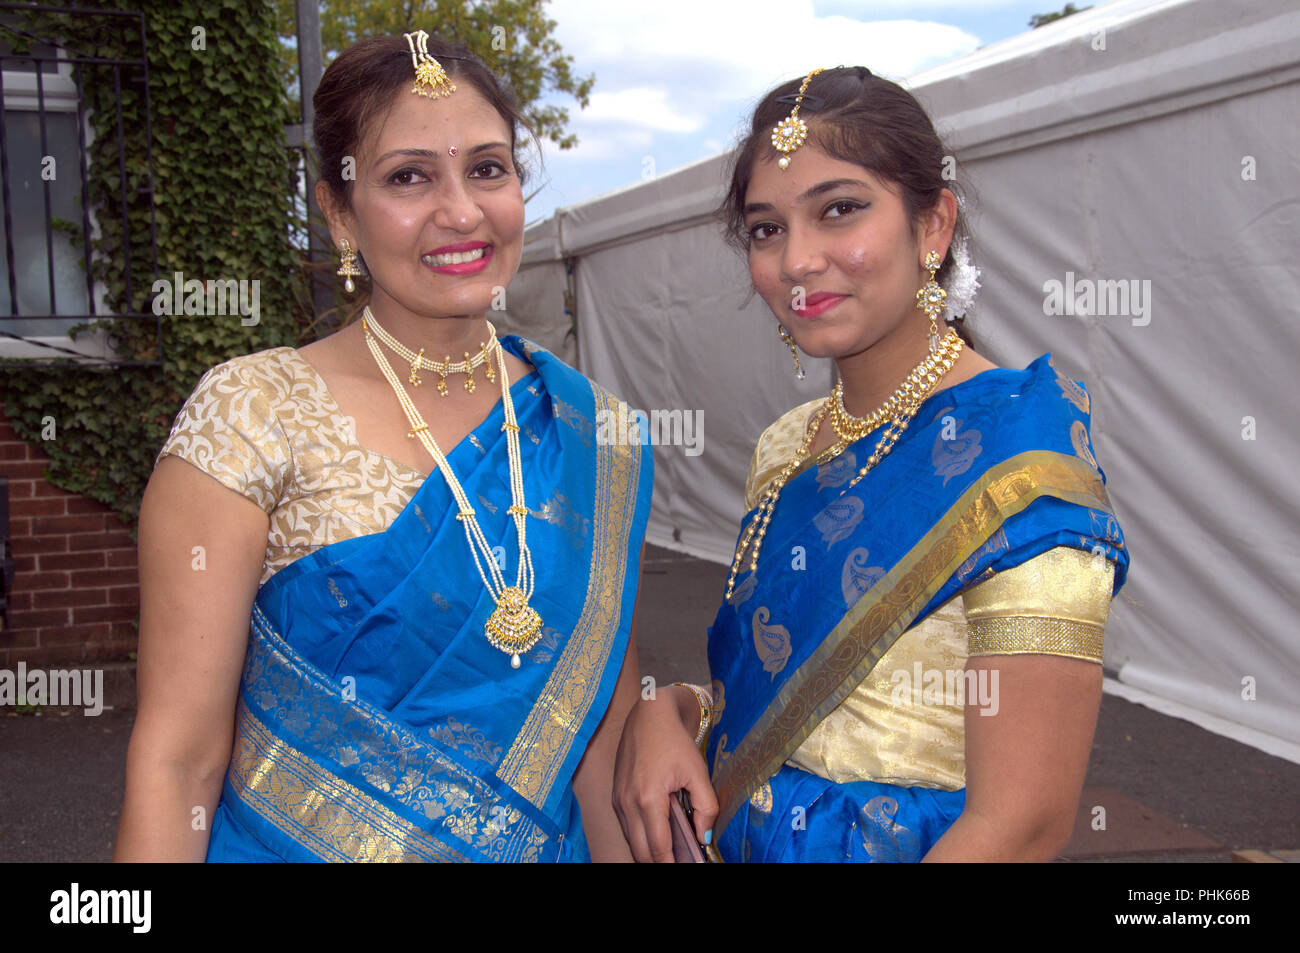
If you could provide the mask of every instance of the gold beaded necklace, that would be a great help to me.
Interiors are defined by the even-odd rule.
[[[875,430],[882,424],[897,415],[908,403],[914,393],[918,392],[928,384],[934,384],[952,365],[944,363],[947,354],[940,350],[936,340],[936,348],[919,364],[915,367],[884,403],[865,418],[856,417],[848,413],[843,404],[843,379],[837,381],[832,393],[831,415],[837,434],[849,444]],[[949,348],[953,346],[952,342],[961,340],[951,329],[945,340]]]
[[[456,517],[463,525],[470,551],[483,583],[497,606],[486,621],[485,634],[490,644],[511,656],[511,668],[520,668],[520,655],[532,648],[541,637],[542,619],[528,604],[534,590],[534,575],[531,555],[526,542],[525,521],[528,511],[525,504],[519,431],[512,400],[503,350],[496,341],[494,329],[488,324],[501,382],[504,421],[501,428],[506,434],[512,503],[507,512],[514,518],[520,556],[515,585],[507,586],[490,546],[480,527],[466,493],[439,447],[428,431],[428,427],[379,347],[376,338],[386,335],[367,305],[362,322],[367,344],[381,371],[392,387],[411,424],[407,437],[418,437],[445,478],[459,508]]]
[[[828,459],[844,451],[850,444],[872,432],[886,419],[890,421],[868,460],[840,495],[855,485],[889,453],[921,406],[953,366],[965,345],[955,330],[950,330],[936,347],[909,375],[881,407],[865,418],[852,417],[843,407],[842,381],[838,382],[832,394],[826,398],[807,427],[803,441],[791,460],[771,483],[760,504],[758,510],[743,534],[734,556],[724,598],[730,598],[745,555],[752,549],[749,571],[756,571],[761,546],[781,491],[791,477],[808,456],[810,448],[827,416],[831,417],[838,439],[826,454]]]

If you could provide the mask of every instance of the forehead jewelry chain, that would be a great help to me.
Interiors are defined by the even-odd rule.
[[[429,35],[423,29],[416,32],[404,34],[410,50],[415,74],[415,83],[410,92],[431,98],[446,97],[456,90],[455,84],[451,83],[447,73],[438,60],[428,53],[427,46]]]
[[[771,139],[773,147],[784,154],[778,161],[779,167],[783,170],[787,169],[791,160],[789,155],[805,143],[808,133],[808,126],[798,115],[802,101],[812,78],[825,68],[817,68],[808,74],[803,81],[796,98],[795,104],[790,114],[773,128]]]
[[[515,522],[520,560],[514,586],[507,585],[466,493],[441,450],[428,431],[428,427],[381,351],[376,338],[381,329],[367,306],[363,320],[367,344],[381,371],[393,389],[411,424],[408,437],[418,437],[443,475],[458,506],[456,518],[462,523],[471,554],[484,585],[497,605],[485,624],[485,635],[490,644],[509,655],[511,668],[519,669],[521,656],[536,644],[542,633],[542,618],[528,603],[534,591],[534,571],[526,536],[525,520],[528,513],[525,501],[518,425],[511,396],[503,349],[498,346],[495,351],[501,383],[504,420],[501,428],[506,434],[512,502],[507,511]]]

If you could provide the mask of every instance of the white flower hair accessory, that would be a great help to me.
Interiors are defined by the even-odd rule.
[[[943,287],[947,295],[944,316],[944,321],[950,321],[956,317],[965,315],[972,305],[980,286],[979,279],[981,270],[972,264],[969,253],[969,243],[966,236],[962,236],[952,247],[951,251],[953,260]],[[965,201],[959,197],[957,203],[960,211],[965,212]]]
[[[944,288],[947,294],[944,321],[950,321],[955,317],[965,315],[973,303],[980,285],[979,278],[981,270],[973,265],[970,259],[967,239],[964,235],[952,248],[953,261]]]

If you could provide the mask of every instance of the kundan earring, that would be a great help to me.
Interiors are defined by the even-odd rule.
[[[779,334],[790,350],[792,355],[797,379],[801,380],[805,379],[806,375],[799,359],[797,348],[795,343],[792,337],[784,326],[778,323]]]
[[[354,277],[360,277],[363,273],[357,264],[357,254],[346,237],[340,239],[340,266],[336,273],[337,276],[345,277],[344,288],[348,294],[354,293],[355,289]]]
[[[939,341],[937,319],[944,309],[947,296],[945,290],[936,282],[935,275],[941,266],[942,261],[937,251],[931,250],[926,255],[924,266],[931,272],[928,281],[916,294],[916,308],[924,311],[929,318],[929,349],[932,355],[937,352]]]

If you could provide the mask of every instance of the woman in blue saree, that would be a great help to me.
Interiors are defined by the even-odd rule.
[[[276,348],[227,361],[206,373],[175,422],[141,506],[140,707],[131,743],[117,858],[228,861],[572,861],[630,857],[610,804],[613,759],[623,720],[637,693],[633,615],[652,476],[648,448],[600,443],[595,434],[620,402],[542,348],[510,334],[497,340],[485,313],[519,267],[524,206],[514,142],[519,115],[490,72],[467,52],[420,33],[360,42],[331,63],[315,96],[321,201],[350,287],[362,253],[373,285],[364,319],[302,349]]]
[[[837,68],[776,88],[763,100],[737,153],[725,213],[757,289],[776,316],[790,348],[835,359],[840,380],[832,394],[786,413],[762,434],[750,468],[744,525],[721,608],[709,633],[710,690],[671,689],[639,704],[626,723],[615,779],[616,807],[637,860],[671,860],[666,799],[685,787],[696,808],[697,835],[717,861],[880,861],[1052,859],[1070,837],[1100,700],[1102,640],[1110,602],[1126,576],[1128,556],[1091,448],[1088,391],[1059,373],[1050,354],[1019,370],[997,368],[936,326],[949,292],[959,314],[974,292],[958,202],[941,175],[946,153],[919,104],[907,92],[861,68]]]

